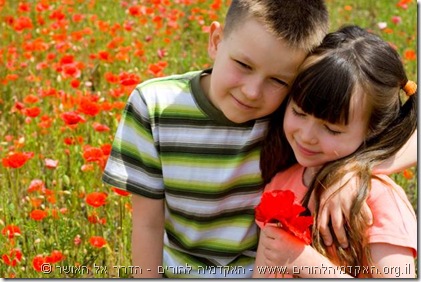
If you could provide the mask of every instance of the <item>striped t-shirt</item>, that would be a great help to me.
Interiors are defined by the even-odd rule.
[[[210,277],[251,277],[257,244],[257,227],[254,220],[254,208],[258,204],[263,187],[259,166],[260,146],[267,129],[268,119],[255,120],[241,124],[233,123],[209,102],[200,85],[200,76],[210,72],[211,71],[197,71],[149,80],[137,86],[130,96],[116,133],[111,154],[108,160],[103,176],[103,181],[109,184],[146,197],[165,200],[165,210],[166,216],[164,245],[164,262],[163,269],[168,277],[196,276],[201,278]],[[185,272],[171,270],[178,267],[187,268]]]

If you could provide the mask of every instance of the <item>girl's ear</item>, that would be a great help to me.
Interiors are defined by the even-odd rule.
[[[222,40],[223,36],[223,29],[220,23],[215,21],[211,23],[210,28],[209,34],[208,49],[208,53],[211,59],[214,60],[216,56],[218,49],[219,44]]]

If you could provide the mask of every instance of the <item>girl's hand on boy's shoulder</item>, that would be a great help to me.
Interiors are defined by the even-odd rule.
[[[343,248],[347,248],[348,244],[347,235],[344,228],[345,220],[349,220],[352,202],[356,198],[359,188],[356,181],[353,181],[352,177],[357,178],[349,173],[338,183],[330,187],[321,195],[320,202],[320,209],[318,217],[318,226],[324,242],[327,246],[331,245],[333,241],[329,226],[330,221],[333,229],[333,230],[338,241]],[[362,214],[368,224],[371,225],[373,221],[373,217],[371,211],[366,202],[364,202],[362,206]],[[345,184],[344,188],[337,190]]]

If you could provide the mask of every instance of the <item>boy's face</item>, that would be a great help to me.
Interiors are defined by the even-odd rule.
[[[251,18],[233,29],[228,35],[224,36],[222,28],[217,22],[211,24],[208,52],[214,63],[210,81],[202,83],[206,93],[214,106],[221,110],[228,119],[236,123],[241,123],[267,116],[275,111],[285,98],[290,87],[297,73],[298,68],[305,58],[306,54],[304,50],[292,49],[271,34],[257,21]]]

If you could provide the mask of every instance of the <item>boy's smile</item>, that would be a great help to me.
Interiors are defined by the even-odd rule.
[[[224,34],[221,26],[215,21],[211,26],[208,52],[214,63],[213,70],[211,76],[205,76],[202,80],[203,89],[214,106],[223,112],[226,117],[236,123],[242,123],[264,117],[274,112],[283,101],[296,75],[298,68],[306,56],[306,51],[293,49],[286,45],[282,40],[278,39],[266,30],[261,23],[253,19],[249,19],[243,24],[237,27],[228,34]]]

